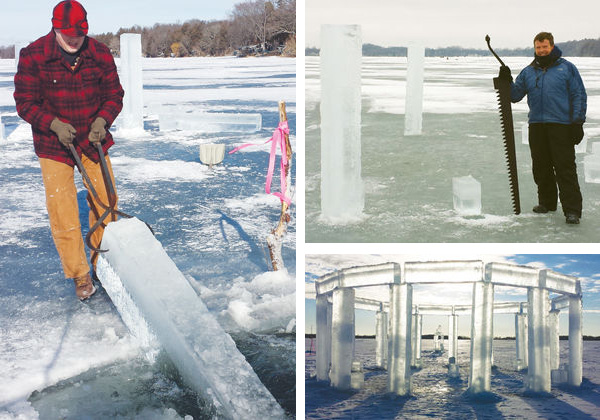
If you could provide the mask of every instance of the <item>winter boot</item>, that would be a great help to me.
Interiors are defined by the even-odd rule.
[[[73,279],[75,284],[76,292],[77,297],[82,301],[87,299],[93,295],[97,291],[88,272],[84,275]]]

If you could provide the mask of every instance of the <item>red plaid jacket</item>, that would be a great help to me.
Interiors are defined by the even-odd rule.
[[[99,160],[97,150],[89,143],[88,136],[91,124],[98,117],[104,118],[110,127],[122,108],[123,92],[112,55],[106,46],[91,38],[86,39],[87,46],[81,52],[79,60],[73,71],[61,54],[53,30],[48,34],[21,50],[18,66],[18,70],[14,80],[15,88],[14,96],[18,113],[23,119],[31,124],[35,151],[39,157],[51,159],[74,166],[74,161],[69,150],[60,143],[56,134],[50,130],[51,123],[55,117],[72,125],[77,132],[74,144],[79,154],[83,153],[95,162]],[[111,134],[107,130],[106,139],[102,142],[104,153],[114,144]]]

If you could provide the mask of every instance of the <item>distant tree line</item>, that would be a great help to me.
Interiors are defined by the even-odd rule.
[[[120,35],[124,33],[141,33],[143,55],[149,57],[166,57],[243,55],[271,54],[295,56],[296,51],[296,0],[256,0],[235,4],[228,20],[208,21],[193,19],[180,24],[162,24],[158,23],[151,27],[141,27],[137,25],[129,28],[120,28],[115,34],[109,33],[90,35],[108,46],[115,55],[120,55]],[[14,58],[14,46],[0,47],[0,58]]]
[[[564,42],[555,44],[562,50],[564,56],[569,57],[600,57],[600,38],[595,40],[591,39]],[[437,48],[425,48],[425,55],[429,57],[447,57],[470,56],[486,56],[491,54],[487,48],[483,49],[465,48],[457,46]],[[376,45],[367,43],[362,46],[363,56],[385,56],[398,57],[407,55],[407,47],[383,47]],[[528,48],[506,49],[495,49],[499,56],[533,56],[534,52],[533,47]],[[319,56],[319,49],[315,48],[306,48],[305,52],[306,56]]]

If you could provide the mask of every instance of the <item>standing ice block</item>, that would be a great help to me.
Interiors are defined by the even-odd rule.
[[[144,223],[137,219],[124,219],[108,224],[102,240],[102,248],[109,250],[99,259],[97,273],[103,284],[110,284],[115,287],[107,291],[120,313],[137,313],[135,317],[121,316],[132,333],[141,331],[145,338],[154,334],[187,384],[198,393],[213,403],[218,412],[218,417],[237,419],[242,418],[284,418],[283,410],[262,383],[232,339],[223,329]],[[135,319],[145,321],[140,324],[130,324]],[[132,304],[136,310],[131,312]],[[119,298],[128,297],[124,301]]]
[[[592,154],[584,156],[584,167],[585,183],[600,183],[600,154]]]
[[[355,299],[355,290],[351,288],[340,288],[333,291],[331,350],[331,369],[330,373],[331,385],[337,389],[351,389],[351,373],[354,354],[355,320],[355,311],[354,307]]]
[[[481,184],[470,175],[463,177],[456,177],[452,179],[453,191],[453,200],[454,208],[460,215],[477,215],[481,214]]]
[[[522,142],[522,144],[527,145],[529,144],[528,133],[528,122],[524,122],[521,126]]]
[[[407,60],[406,93],[405,100],[405,123],[404,136],[422,135],[422,120],[423,98],[424,66],[425,48],[420,45],[413,45],[408,47]]]
[[[120,36],[120,50],[121,54],[120,75],[120,80],[124,90],[123,107],[121,114],[121,129],[136,131],[143,131],[143,94],[142,71],[142,59],[141,34],[125,33]]]
[[[361,68],[362,52],[361,31],[359,25],[321,25],[320,71],[321,91],[320,113],[321,117],[321,210],[323,218],[331,221],[342,222],[360,217],[364,206],[364,189],[361,174]]]

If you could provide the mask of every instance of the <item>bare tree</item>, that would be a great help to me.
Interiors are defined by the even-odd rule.
[[[250,34],[254,37],[255,41],[261,43],[264,47],[271,34],[271,20],[275,13],[275,7],[271,1],[261,0],[256,1],[236,4],[232,15],[235,25],[239,25],[242,30]]]

